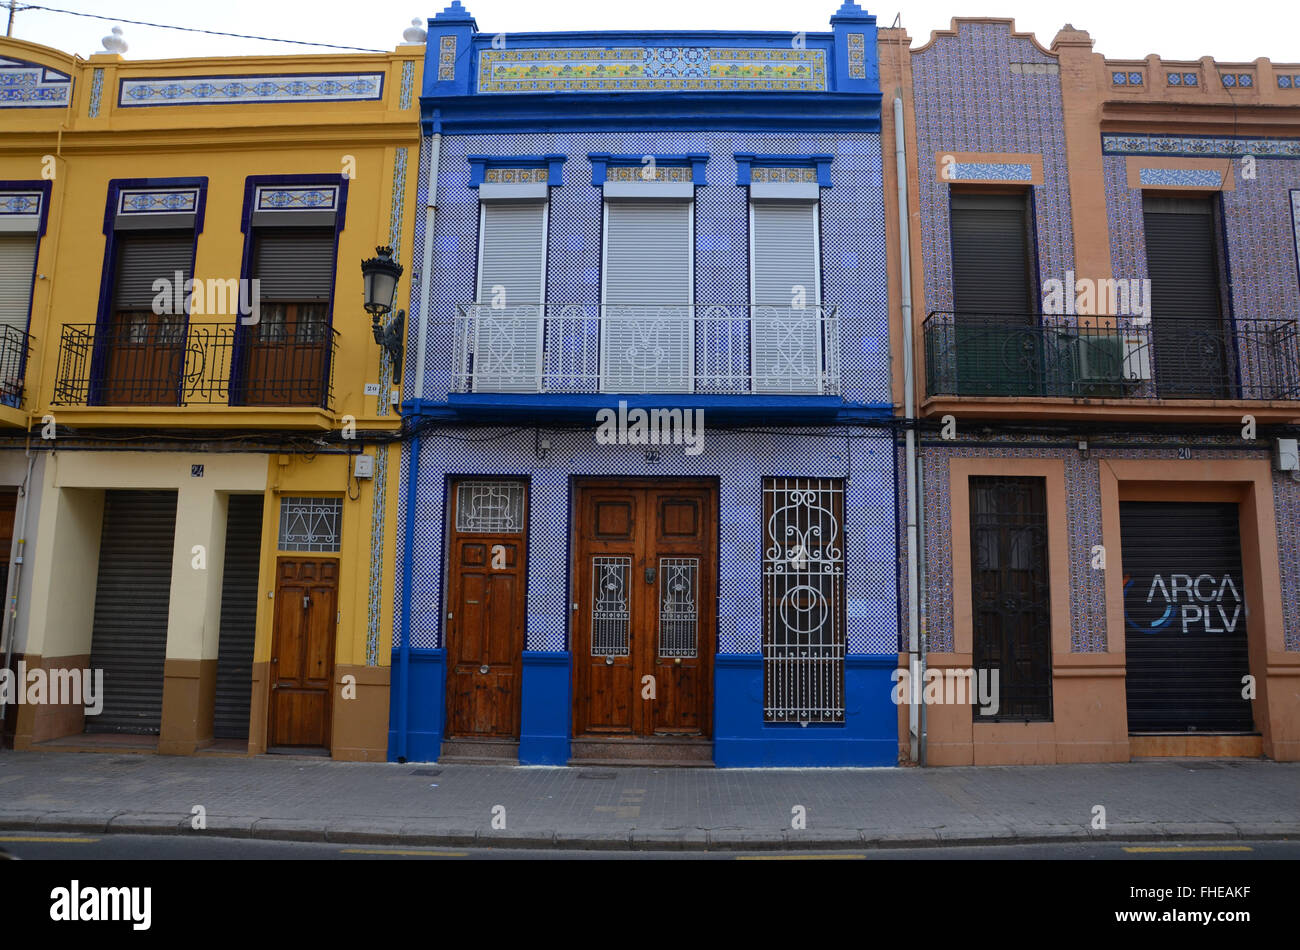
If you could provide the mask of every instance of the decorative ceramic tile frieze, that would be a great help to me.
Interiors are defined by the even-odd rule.
[[[1167,81],[1168,85],[1173,86],[1194,87],[1199,85],[1199,78],[1197,72],[1167,72]]]
[[[400,83],[399,108],[404,110],[411,107],[413,99],[414,75],[414,61],[408,60],[403,63]]]
[[[15,59],[0,57],[0,108],[50,108],[66,106],[70,99],[72,84],[70,75],[39,64]]]
[[[117,213],[121,215],[165,214],[192,213],[196,211],[199,192],[197,188],[154,190],[124,190],[120,193]]]
[[[153,79],[122,78],[119,85],[119,105],[125,107],[171,106],[183,105],[353,101],[378,101],[383,97],[384,73],[337,73],[333,74],[246,75],[171,77]]]
[[[1033,165],[1022,163],[956,163],[951,166],[951,180],[958,181],[1021,181],[1029,183],[1033,180]]]
[[[693,168],[689,166],[666,166],[658,164],[646,164],[633,166],[607,166],[605,180],[611,182],[655,181],[660,182],[684,182],[689,183],[693,181]]]
[[[41,213],[42,193],[38,191],[0,191],[0,217],[10,220],[17,219],[39,219]]]
[[[103,72],[103,68],[95,68],[93,74],[89,107],[89,117],[94,118],[99,116],[101,109],[104,80]]]
[[[538,183],[547,183],[549,171],[545,168],[516,168],[494,167],[484,169],[484,183],[508,183],[515,184]]]
[[[1280,74],[1276,76],[1277,82],[1279,88],[1288,89],[1300,89],[1300,74],[1292,75],[1282,75]]]
[[[1200,157],[1226,157],[1252,155],[1258,158],[1300,158],[1300,139],[1189,136],[1102,134],[1103,153],[1110,155],[1182,155]]]
[[[1112,86],[1140,86],[1144,85],[1144,74],[1140,71],[1112,71]]]
[[[1221,73],[1220,76],[1222,84],[1225,88],[1249,88],[1254,86],[1254,78],[1252,74],[1246,73]]]
[[[751,182],[788,183],[816,183],[818,179],[816,167],[754,167],[751,172]]]
[[[1178,186],[1220,188],[1223,181],[1221,172],[1210,169],[1188,169],[1143,168],[1139,169],[1139,183],[1145,186],[1173,185]]]
[[[849,68],[849,74],[852,79],[866,79],[865,64],[865,35],[861,33],[849,33],[847,37]]]
[[[255,210],[260,212],[297,211],[305,210],[320,211],[337,211],[339,190],[339,186],[259,186],[256,191]]]
[[[440,37],[439,50],[438,81],[449,81],[455,79],[455,64],[457,48],[457,37],[453,34]]]
[[[581,48],[482,50],[479,55],[478,93],[624,92],[651,91],[820,91],[826,88],[825,50],[677,47]]]

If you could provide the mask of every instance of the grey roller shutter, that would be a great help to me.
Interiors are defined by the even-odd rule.
[[[160,731],[177,500],[176,491],[106,491],[91,646],[91,668],[103,671],[103,710],[98,716],[86,716],[86,732],[156,734]]]
[[[260,281],[259,290],[261,300],[293,302],[328,301],[332,296],[336,260],[335,233],[333,228],[265,228],[258,228],[255,235],[252,276]]]
[[[229,497],[225,545],[219,643],[214,706],[214,738],[246,739],[248,735],[259,576],[263,510],[263,497],[259,495],[233,495]]]
[[[602,389],[608,392],[688,392],[693,389],[692,234],[692,203],[688,201],[645,200],[641,201],[607,200],[601,345],[602,361]]]
[[[120,235],[115,274],[114,307],[119,310],[150,310],[158,293],[154,288],[155,280],[165,279],[171,283],[173,300],[176,292],[177,271],[182,283],[192,277],[194,250],[194,236],[192,231],[162,231],[158,232],[128,232]]]
[[[1232,399],[1233,380],[1228,373],[1228,344],[1222,317],[1215,215],[1209,198],[1171,198],[1148,195],[1144,197],[1144,226],[1149,275],[1151,282],[1152,342],[1156,388],[1161,397],[1192,396]]]
[[[755,392],[767,393],[818,393],[820,388],[822,362],[818,254],[817,204],[808,201],[755,202],[751,204],[752,244],[751,280],[754,307],[751,313],[753,332],[752,362]]]
[[[0,235],[0,328],[9,327],[22,332],[27,332],[31,304],[37,241],[35,234]]]
[[[504,392],[535,392],[540,389],[544,326],[546,202],[540,201],[500,202],[494,201],[481,204],[480,264],[477,300],[474,315],[475,352],[474,387],[477,391]]]
[[[1028,315],[1037,312],[1037,297],[1030,287],[1030,258],[1027,196],[953,193],[951,204],[954,307],[960,315],[981,314],[1014,325],[1024,325],[1034,322]]]
[[[1242,697],[1243,679],[1249,672],[1247,622],[1237,504],[1214,503],[1122,502],[1120,506],[1125,619],[1126,685],[1129,732],[1253,732],[1252,702]]]

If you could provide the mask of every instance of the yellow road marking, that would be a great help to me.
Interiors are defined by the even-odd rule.
[[[1223,846],[1170,846],[1124,847],[1123,850],[1130,853],[1168,853],[1191,852],[1253,852],[1253,847],[1238,845],[1225,845]]]
[[[738,855],[735,860],[851,860],[866,859],[865,854],[799,854],[795,855]]]
[[[419,850],[392,850],[370,849],[341,849],[341,853],[350,854],[381,855],[413,856],[450,857],[468,857],[468,852],[450,852]]]
[[[59,843],[75,843],[82,844],[99,842],[99,838],[46,837],[34,836],[12,837],[0,837],[0,843],[44,843],[48,842]]]

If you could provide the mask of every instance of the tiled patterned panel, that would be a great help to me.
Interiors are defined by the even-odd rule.
[[[382,98],[384,73],[340,74],[198,76],[194,77],[168,77],[164,79],[122,79],[119,85],[119,106],[173,106],[211,104],[355,101],[375,101]]]
[[[1199,85],[1199,75],[1195,72],[1167,72],[1167,85],[1174,86],[1193,87]]]
[[[42,65],[15,59],[0,57],[0,108],[56,108],[68,105],[73,83],[69,75]]]
[[[1221,172],[1209,169],[1178,169],[1156,168],[1139,168],[1139,181],[1144,186],[1172,185],[1198,187],[1219,188],[1223,182]]]
[[[951,181],[1010,181],[1031,182],[1033,175],[1032,165],[1020,163],[971,163],[956,163],[951,166]]]
[[[443,569],[443,535],[446,518],[446,475],[525,476],[530,482],[528,557],[528,650],[564,650],[569,611],[569,475],[719,477],[719,651],[757,653],[761,645],[762,479],[766,476],[848,477],[845,504],[847,634],[850,653],[892,654],[897,648],[895,509],[892,442],[888,434],[869,430],[812,430],[804,434],[727,432],[705,429],[703,454],[688,456],[682,446],[661,446],[660,462],[647,461],[642,447],[597,445],[592,432],[547,432],[552,448],[544,461],[536,459],[532,430],[439,430],[422,441],[413,563],[412,646],[431,647],[439,644]]]
[[[710,153],[706,186],[696,187],[696,304],[745,305],[749,300],[747,188],[738,186],[734,153],[783,154],[834,154],[830,168],[833,186],[821,189],[822,303],[839,308],[842,386],[847,400],[878,403],[890,401],[888,329],[881,158],[878,139],[875,135],[698,133],[660,133],[540,134],[443,137],[440,157],[434,262],[435,281],[428,309],[413,305],[410,311],[429,314],[425,396],[431,399],[445,398],[451,383],[453,344],[452,329],[456,306],[473,302],[477,261],[478,197],[469,182],[467,155],[565,154],[564,186],[552,188],[548,230],[548,300],[555,302],[595,305],[600,301],[601,190],[591,185],[590,152],[620,154],[667,154]],[[411,316],[409,356],[414,360],[417,319]]]
[[[1300,138],[1262,138],[1215,136],[1178,136],[1163,134],[1103,134],[1103,153],[1110,155],[1172,155],[1196,157],[1222,157],[1252,155],[1258,157],[1300,158]]]
[[[923,166],[941,152],[981,152],[1043,155],[1044,185],[1032,187],[1036,217],[1040,277],[1062,276],[1074,264],[1059,73],[1010,70],[1009,63],[1055,65],[1056,59],[1040,52],[1028,39],[1014,39],[1007,24],[966,23],[956,36],[939,36],[930,48],[913,56],[913,76],[919,156]],[[925,311],[952,310],[948,185],[933,176],[921,176],[920,207],[926,290]]]
[[[1065,463],[1070,587],[1071,652],[1104,652],[1107,648],[1104,572],[1091,566],[1092,546],[1102,544],[1099,466],[1105,458],[1166,460],[1178,458],[1175,446],[1167,450],[1109,448],[1093,451],[1087,460],[1076,450],[1034,446],[1041,439],[1021,436],[1006,439],[1021,445],[997,450],[957,443],[951,448],[927,448],[922,452],[924,519],[926,538],[926,624],[932,652],[944,652],[953,650],[953,589],[949,461],[954,458],[1061,458]],[[1300,484],[1278,477],[1275,482],[1275,501],[1278,517],[1288,649],[1300,649],[1300,515]],[[1195,448],[1197,459],[1268,457],[1267,452],[1247,453],[1216,448],[1210,443]],[[1121,565],[1109,564],[1109,570],[1123,570]]]

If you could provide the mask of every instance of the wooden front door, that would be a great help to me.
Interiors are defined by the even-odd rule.
[[[252,328],[245,339],[243,391],[245,405],[281,406],[321,406],[325,403],[327,370],[331,344],[327,305],[323,303],[263,303],[260,308],[258,325]]]
[[[277,562],[277,585],[275,596],[274,638],[270,671],[271,690],[268,746],[328,747],[330,740],[331,694],[337,617],[339,563],[337,559],[280,557]]]
[[[449,669],[448,698],[448,736],[452,738],[515,738],[519,737],[521,660],[525,627],[526,532],[527,514],[526,486],[522,482],[467,480],[455,484],[449,549],[450,579],[447,622]]]
[[[105,383],[101,401],[106,405],[177,405],[180,398],[186,346],[186,317],[182,315],[156,315],[150,312],[128,311],[115,314],[110,330]]]
[[[637,482],[626,480],[586,484],[579,488],[576,510],[575,612],[572,633],[575,679],[574,736],[709,736],[711,732],[711,661],[714,650],[716,582],[716,492],[712,484],[695,482]]]

